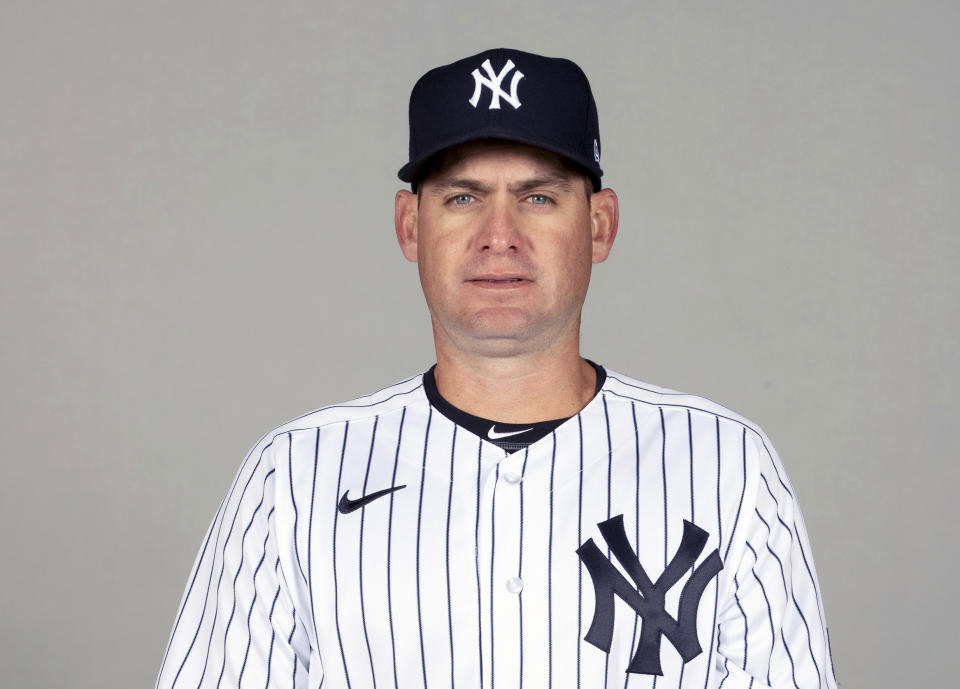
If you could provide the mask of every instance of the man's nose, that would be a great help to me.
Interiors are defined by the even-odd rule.
[[[519,212],[512,199],[504,198],[494,200],[488,207],[483,219],[483,224],[479,238],[479,245],[482,251],[500,252],[518,249],[521,241]]]

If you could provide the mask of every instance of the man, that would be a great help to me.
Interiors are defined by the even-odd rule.
[[[159,676],[158,687],[600,687],[835,687],[823,613],[804,525],[786,474],[766,436],[750,422],[708,401],[634,381],[580,357],[580,315],[593,263],[605,260],[617,234],[618,202],[613,190],[602,189],[597,114],[587,79],[574,63],[501,48],[427,72],[413,89],[410,106],[410,160],[398,173],[413,189],[396,193],[396,233],[404,257],[416,262],[432,320],[437,362],[432,370],[365,397],[307,414],[267,434],[248,455],[209,530],[191,575]]]

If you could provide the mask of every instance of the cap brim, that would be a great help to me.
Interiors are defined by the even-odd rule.
[[[500,128],[488,128],[470,132],[469,135],[453,138],[422,153],[416,160],[409,162],[398,171],[398,177],[403,181],[416,185],[420,180],[424,167],[433,156],[451,147],[477,140],[488,139],[506,141],[525,144],[546,150],[556,154],[576,164],[591,179],[595,191],[601,188],[600,178],[604,172],[592,160],[572,158],[568,152],[539,140],[533,136],[525,136],[514,131],[506,131]]]

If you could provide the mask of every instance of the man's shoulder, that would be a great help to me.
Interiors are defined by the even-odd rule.
[[[762,428],[756,423],[734,411],[707,398],[662,387],[631,378],[607,369],[607,377],[602,390],[618,399],[645,408],[654,416],[653,423],[662,424],[665,433],[677,432],[678,424],[681,433],[687,434],[691,442],[698,440],[710,443],[712,438],[726,437],[725,443],[733,442],[741,444],[743,449],[742,459],[758,473],[771,476],[771,480],[779,481],[790,494],[789,483],[780,459],[772,443]],[[733,459],[735,453],[725,455]]]
[[[607,375],[603,390],[618,397],[646,406],[667,409],[684,409],[693,413],[702,413],[715,417],[719,420],[741,426],[761,439],[766,440],[764,433],[756,423],[736,412],[716,402],[704,397],[663,387],[649,383],[606,369]]]
[[[428,404],[423,388],[423,374],[419,373],[415,375],[371,393],[354,399],[322,407],[298,416],[272,429],[262,436],[257,445],[262,446],[272,443],[273,439],[285,434],[320,429],[329,426],[349,422],[354,422],[394,413],[412,404]]]

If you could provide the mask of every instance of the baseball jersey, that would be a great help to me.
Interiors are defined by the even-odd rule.
[[[431,403],[421,374],[363,398],[311,412],[267,433],[248,454],[206,534],[188,582],[158,677],[157,687],[417,688],[558,689],[836,687],[815,568],[795,493],[769,440],[754,424],[708,400],[648,385],[608,370],[599,392],[581,411],[520,451],[510,452],[456,424]]]

